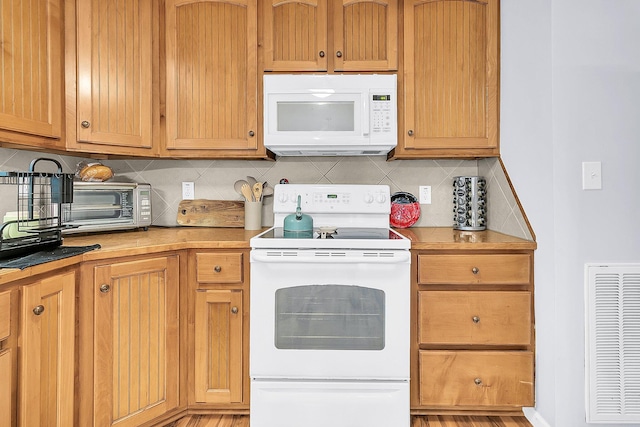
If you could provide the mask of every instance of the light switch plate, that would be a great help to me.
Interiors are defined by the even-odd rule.
[[[601,162],[582,162],[582,182],[583,190],[593,190],[602,189]]]

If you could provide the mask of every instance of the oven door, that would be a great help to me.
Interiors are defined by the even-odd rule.
[[[409,378],[410,272],[410,252],[403,250],[255,250],[251,251],[251,292],[250,373],[252,378],[329,379],[356,379],[405,380]]]

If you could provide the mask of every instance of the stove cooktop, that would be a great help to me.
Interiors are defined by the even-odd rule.
[[[346,249],[400,249],[404,250],[410,248],[410,241],[405,237],[390,228],[367,228],[343,227],[327,230],[323,228],[314,230],[312,237],[301,237],[297,234],[285,233],[283,227],[273,227],[251,239],[251,248],[280,248],[321,249],[325,248]]]

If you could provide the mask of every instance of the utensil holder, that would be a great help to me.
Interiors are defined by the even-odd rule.
[[[487,220],[486,197],[487,194],[485,178],[478,176],[459,176],[454,178],[453,184],[454,222],[453,228],[459,230],[464,230],[477,231],[486,229]]]
[[[262,227],[262,201],[245,201],[244,208],[245,217],[244,220],[244,230],[260,230]]]

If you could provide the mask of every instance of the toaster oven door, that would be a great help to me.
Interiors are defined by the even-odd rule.
[[[117,226],[109,228],[117,228],[118,225],[130,226],[136,224],[135,211],[135,188],[101,188],[82,188],[74,192],[74,200],[65,211],[64,218],[64,223],[80,227],[87,226],[93,226],[108,225]]]

